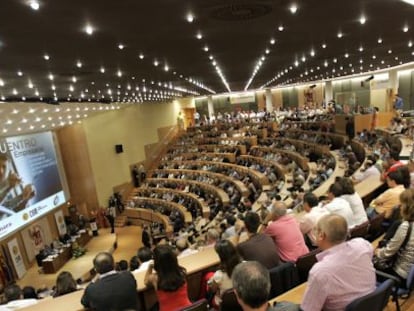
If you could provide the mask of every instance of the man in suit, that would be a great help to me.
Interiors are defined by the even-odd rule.
[[[111,254],[106,252],[100,252],[94,259],[93,264],[98,276],[97,280],[89,284],[86,289],[81,300],[82,305],[86,308],[90,308],[99,311],[135,310],[138,310],[137,289],[137,284],[135,278],[129,271],[117,272],[114,268],[114,260]]]

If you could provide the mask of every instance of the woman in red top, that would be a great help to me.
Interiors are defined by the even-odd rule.
[[[186,274],[185,269],[178,265],[177,257],[172,247],[168,245],[159,245],[153,250],[154,258],[154,264],[150,264],[146,273],[144,281],[146,285],[156,289],[159,305],[159,311],[175,311],[187,306],[191,305],[187,292]],[[156,272],[152,272],[154,268]]]

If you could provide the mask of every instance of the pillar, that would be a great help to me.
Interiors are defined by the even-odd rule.
[[[265,103],[266,111],[270,113],[271,112],[273,112],[273,105],[272,98],[272,94],[270,89],[266,89],[265,92]]]
[[[214,113],[214,108],[212,96],[211,95],[207,97],[208,111],[208,116],[211,117],[213,116],[215,112]]]
[[[325,84],[325,94],[324,99],[325,103],[327,103],[331,100],[334,99],[333,96],[333,92],[332,81],[326,81]]]

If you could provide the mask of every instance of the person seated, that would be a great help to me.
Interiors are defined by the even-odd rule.
[[[264,222],[264,226],[266,226],[264,233],[270,236],[273,240],[275,248],[278,252],[281,260],[286,261],[296,261],[298,257],[308,253],[309,251],[306,245],[298,224],[293,216],[285,214],[287,213],[286,204],[280,200],[271,204],[271,210]],[[268,224],[270,220],[272,223]]]
[[[350,178],[343,177],[339,181],[342,187],[342,193],[341,198],[345,199],[349,204],[353,213],[353,222],[355,226],[360,225],[368,221],[368,219],[363,202],[359,194],[355,191],[353,183]]]
[[[274,245],[273,240],[269,236],[262,233],[257,233],[260,223],[260,218],[258,214],[254,212],[247,212],[244,218],[244,222],[248,237],[247,240],[237,245],[237,249],[239,253],[244,260],[251,261],[257,261],[264,265],[268,270],[276,266],[280,263],[279,255]],[[242,230],[239,230],[237,236],[239,237]]]
[[[158,299],[160,311],[171,311],[180,309],[187,306],[191,305],[187,291],[186,272],[183,267],[179,266],[176,254],[171,246],[167,245],[157,245],[154,250],[154,263],[149,265],[144,279],[145,285],[155,289]]]
[[[304,195],[303,206],[306,213],[298,220],[301,232],[306,236],[305,240],[307,245],[313,248],[317,247],[316,240],[316,236],[314,228],[315,228],[317,223],[322,216],[329,214],[329,212],[320,204],[318,198],[311,192],[309,192]]]
[[[4,290],[4,295],[7,302],[6,304],[1,306],[0,309],[5,311],[10,310],[15,310],[30,306],[35,304],[39,301],[38,300],[33,298],[23,298],[23,293],[21,288],[16,284],[14,284],[7,286]]]
[[[402,173],[398,170],[392,172],[387,175],[386,181],[389,188],[370,203],[367,212],[369,218],[372,218],[381,213],[385,213],[385,218],[387,219],[391,217],[393,210],[393,208],[399,205],[399,195],[404,191],[403,178]]]
[[[396,259],[392,267],[384,271],[385,272],[398,278],[401,282],[400,284],[405,284],[412,265],[414,261],[414,252],[412,251],[414,248],[414,230],[410,229],[414,220],[414,189],[406,189],[399,196],[401,207],[400,212],[403,220],[390,240],[386,244],[384,247],[378,248],[375,251],[376,256],[380,259],[392,258],[393,256],[397,255]],[[403,248],[402,245],[406,239],[405,245]]]
[[[34,287],[30,286],[25,286],[22,290],[23,298],[26,299],[39,299],[39,298]]]
[[[220,240],[215,244],[215,249],[220,259],[220,269],[215,272],[213,276],[208,283],[212,292],[215,294],[212,303],[215,309],[218,309],[221,303],[221,295],[227,290],[233,287],[231,279],[231,275],[235,266],[241,262],[241,259],[234,245],[230,241],[226,240]]]
[[[125,260],[121,260],[117,263],[116,264],[116,271],[129,271],[128,266],[128,262]]]
[[[56,280],[55,290],[53,296],[54,297],[56,297],[68,294],[77,290],[78,290],[78,288],[77,283],[71,273],[66,271],[60,272]]]
[[[376,160],[374,155],[369,155],[366,162],[365,162],[364,166],[360,171],[360,173],[356,173],[352,178],[352,179],[355,184],[359,183],[368,178],[372,176],[375,176],[379,178],[381,173],[377,166],[375,165],[377,161]]]
[[[196,251],[198,250],[192,249],[191,250],[188,240],[185,238],[181,238],[176,241],[176,246],[178,253],[178,258],[181,258],[198,252]]]
[[[84,307],[99,310],[138,310],[137,305],[138,301],[137,296],[137,284],[136,280],[132,274],[126,271],[121,273],[116,271],[113,257],[110,253],[102,252],[97,254],[93,261],[94,267],[97,273],[96,280],[91,282],[86,288],[81,299],[81,303]]]
[[[328,193],[328,197],[329,203],[325,204],[324,207],[329,213],[334,214],[338,214],[342,216],[346,219],[349,228],[353,228],[355,226],[353,213],[349,203],[345,199],[341,197],[343,193],[343,188],[339,182],[334,182],[329,188]]]
[[[138,269],[139,269],[140,265],[139,261],[138,256],[135,256],[131,257],[131,258],[129,262],[129,269],[132,273],[133,272]]]
[[[366,295],[374,291],[376,287],[376,275],[372,262],[373,248],[369,242],[361,238],[355,238],[346,242],[348,234],[348,225],[345,218],[340,215],[332,214],[321,217],[317,225],[317,243],[322,252],[316,255],[318,261],[309,272],[308,283],[301,305],[301,310],[306,311],[335,310],[344,310],[349,303],[358,298]]]

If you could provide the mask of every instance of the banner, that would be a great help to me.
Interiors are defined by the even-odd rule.
[[[58,211],[54,214],[58,230],[59,234],[59,236],[62,236],[66,234],[67,232],[67,228],[64,220],[64,216],[62,210],[61,210],[59,211]]]
[[[13,137],[0,138],[0,239],[6,235],[16,230],[20,227],[30,222],[56,207],[62,204],[66,201],[60,176],[52,133],[46,132]]]
[[[45,247],[45,245],[49,245],[53,242],[48,221],[47,218],[44,218],[38,221],[26,228],[21,231],[21,234],[29,262],[34,261],[35,257],[39,252],[39,251]]]
[[[18,277],[18,279],[22,278],[26,272],[26,270],[20,250],[16,238],[15,238],[8,242],[8,246],[12,261]]]

